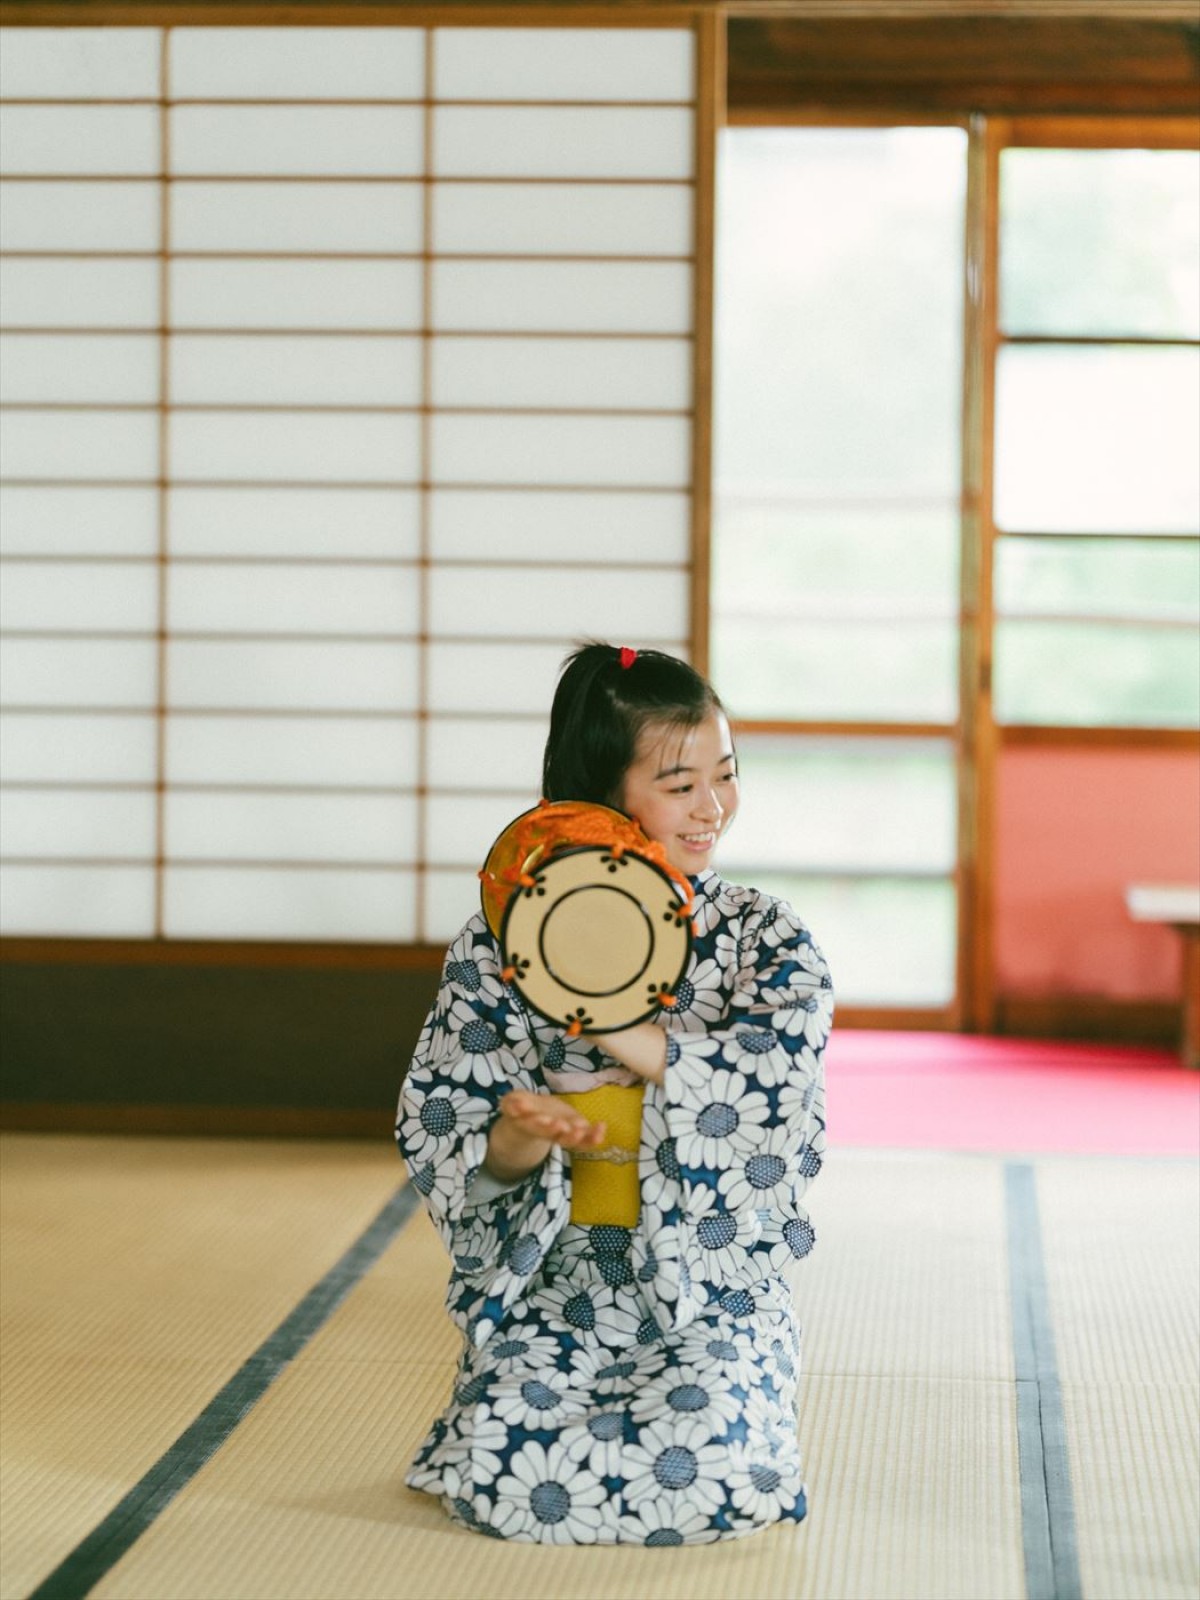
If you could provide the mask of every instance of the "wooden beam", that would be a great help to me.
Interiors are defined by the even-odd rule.
[[[887,106],[895,111],[1017,113],[1110,112],[1195,114],[1200,96],[1200,20],[1168,21],[1116,16],[920,15],[897,17],[732,16],[728,32],[730,114],[813,105],[831,110]]]

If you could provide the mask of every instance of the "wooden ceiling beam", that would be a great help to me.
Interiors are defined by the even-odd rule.
[[[1200,21],[1161,21],[1113,17],[943,16],[813,18],[793,15],[785,17],[731,16],[728,28],[729,112],[819,108],[842,110],[888,107],[916,112],[1117,112],[1194,115],[1200,108]]]

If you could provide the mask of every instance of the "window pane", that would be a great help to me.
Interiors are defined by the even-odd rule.
[[[755,886],[788,899],[811,932],[829,963],[838,1005],[940,1006],[951,1003],[955,988],[956,896],[951,879],[844,878],[762,873]]]
[[[1194,532],[1200,522],[1200,352],[1193,349],[1116,346],[1096,348],[1044,347],[1001,349],[997,372],[995,476],[996,525],[1007,530],[1101,532]]]
[[[956,714],[958,630],[955,621],[865,622],[796,615],[787,620],[769,620],[765,601],[754,615],[723,616],[714,639],[714,678],[737,716],[826,720],[873,720],[952,722]]]
[[[1001,157],[1001,324],[1008,333],[1168,336],[1200,336],[1200,157],[1190,151],[1009,149]]]
[[[739,716],[952,721],[956,713],[961,394],[962,248],[965,193],[965,134],[954,128],[738,130],[723,135],[717,283],[713,611],[717,676]]]
[[[957,502],[933,503],[883,508],[872,504],[813,507],[789,496],[726,495],[722,503],[722,536],[714,557],[714,580],[722,609],[747,607],[764,596],[763,574],[769,574],[769,592],[773,603],[785,598],[811,611],[828,604],[858,607],[864,613],[892,617],[900,610],[927,610],[945,616],[958,609],[959,515]]]
[[[1150,725],[1191,726],[1200,718],[1200,638],[1194,629],[1083,622],[1000,620],[996,632],[995,712],[1001,723],[1134,726]]]
[[[716,641],[722,691],[741,714],[819,717],[836,714],[874,719],[954,716],[959,521],[957,504],[883,508],[871,505],[812,507],[784,495],[769,498],[728,495],[721,502],[721,534],[714,551],[713,580],[720,620]],[[770,682],[759,651],[791,661],[795,649],[802,650],[806,674]],[[855,629],[864,650],[831,658],[842,623]],[[753,650],[744,643],[757,628],[763,643]]]
[[[956,780],[953,750],[949,742],[894,740],[789,740],[743,736],[737,742],[742,795],[738,819],[722,852],[722,866],[760,872],[764,869],[816,872],[900,871],[934,873],[952,872],[956,850]]]
[[[1200,623],[1200,545],[1186,539],[1168,544],[1113,539],[1083,540],[1040,540],[1009,537],[999,539],[996,549],[996,605],[998,614],[1120,618]]]
[[[718,382],[716,391],[717,473],[722,487],[782,485],[811,494],[861,496],[865,485],[882,496],[958,494],[965,135],[957,128],[861,130],[733,130],[722,136],[717,307]]]

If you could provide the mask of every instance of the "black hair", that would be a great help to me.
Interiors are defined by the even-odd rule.
[[[710,713],[724,709],[712,686],[688,664],[659,650],[623,651],[607,643],[590,642],[577,647],[566,660],[555,694],[543,764],[542,792],[547,801],[573,800],[614,806],[624,776],[634,759],[638,739],[646,724],[661,722],[682,732],[697,727]],[[621,663],[632,656],[629,666]]]

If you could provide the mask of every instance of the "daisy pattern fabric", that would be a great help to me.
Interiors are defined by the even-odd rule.
[[[641,1202],[636,1228],[570,1222],[570,1157],[554,1147],[540,1169],[498,1195],[476,1183],[500,1099],[513,1088],[563,1093],[636,1079],[583,1038],[571,1039],[526,1009],[500,976],[499,952],[481,914],[471,919],[452,945],[402,1093],[396,1134],[402,1153],[452,1259],[447,1309],[465,1340],[450,1402],[419,1449],[406,1481],[440,1499],[452,1519],[489,1536],[541,1543],[676,1545],[740,1536],[807,1512],[795,1415],[800,1333],[783,1267],[809,1254],[815,1237],[801,1197],[820,1169],[824,1144],[823,1052],[832,1020],[833,998],[827,965],[787,903],[708,873],[695,879],[697,937],[675,1010],[663,1015],[669,1039],[664,1084],[645,1087],[639,1167]]]

